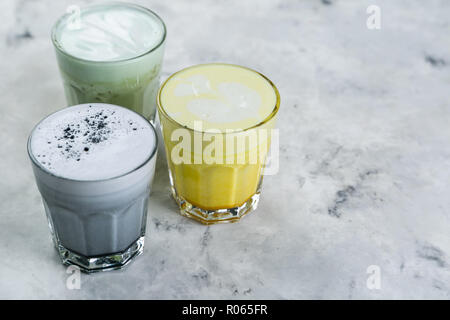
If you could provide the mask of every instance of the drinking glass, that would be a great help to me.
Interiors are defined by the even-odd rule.
[[[166,110],[161,101],[161,94],[165,87],[178,72],[174,74],[165,81],[161,87],[158,96],[158,108],[167,158],[172,195],[178,204],[182,215],[192,218],[204,224],[226,223],[239,221],[243,216],[257,208],[261,190],[265,161],[270,147],[272,133],[279,108],[280,100],[278,91],[274,84],[265,76],[253,70],[245,68],[259,74],[269,83],[276,96],[276,102],[271,113],[262,121],[256,125],[239,131],[223,132],[214,132],[187,127],[174,120]],[[180,161],[178,151],[181,135],[190,146],[187,156],[186,150],[182,150],[183,156],[194,161]],[[220,151],[220,155],[216,154],[209,155],[208,148],[210,148],[209,142],[221,140],[224,148]],[[199,141],[204,141],[201,146],[195,145]]]
[[[53,27],[51,36],[54,47],[68,105],[75,105],[85,103],[103,102],[126,107],[143,115],[150,120],[154,120],[156,109],[156,97],[159,86],[166,34],[166,28],[162,19],[154,12],[146,8],[137,5],[117,2],[87,6],[74,13],[68,13],[62,16]],[[94,61],[81,58],[70,53],[60,43],[60,35],[68,29],[67,24],[71,23],[76,26],[81,26],[85,23],[83,17],[86,12],[106,10],[115,7],[137,10],[158,21],[163,33],[161,40],[146,52],[126,59],[109,61],[105,60]],[[85,46],[87,43],[79,43],[78,46]],[[77,19],[75,24],[72,19]]]
[[[32,147],[32,138],[40,124],[45,118],[34,128],[29,137],[27,147],[37,185],[41,194],[53,241],[56,248],[64,264],[78,265],[82,271],[89,272],[117,269],[121,268],[143,252],[146,223],[148,198],[155,168],[157,149],[157,137],[156,132],[152,124],[146,120],[155,138],[155,144],[147,159],[135,169],[115,177],[95,180],[83,180],[71,179],[57,175],[45,168],[37,159]]]

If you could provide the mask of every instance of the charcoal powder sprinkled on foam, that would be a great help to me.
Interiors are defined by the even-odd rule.
[[[58,148],[61,149],[61,153],[68,159],[74,159],[79,162],[83,153],[89,151],[89,145],[101,143],[102,142],[108,140],[112,130],[108,120],[108,116],[104,114],[105,110],[101,110],[86,116],[83,120],[83,126],[78,123],[68,123],[64,128],[61,135],[54,137],[59,141],[64,141],[64,148],[62,144],[58,144]],[[78,145],[74,142],[80,142],[83,146],[81,150],[77,150],[74,146]]]
[[[83,108],[82,112],[67,112],[51,118],[42,124],[43,134],[36,135],[32,142],[34,150],[39,151],[33,154],[40,154],[39,162],[51,172],[60,176],[82,180],[91,180],[113,176],[124,173],[126,168],[133,167],[147,157],[146,153],[151,144],[141,142],[143,136],[151,140],[154,135],[151,131],[151,127],[133,114],[126,112],[112,110],[107,106],[92,104],[92,108],[88,109],[88,105],[76,108]],[[116,164],[116,158],[124,157],[125,161]],[[124,156],[132,153],[132,157]],[[47,144],[49,140],[52,144]],[[47,157],[43,158],[44,153]]]

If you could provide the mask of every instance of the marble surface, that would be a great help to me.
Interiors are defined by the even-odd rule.
[[[149,205],[145,253],[122,271],[81,276],[81,289],[69,290],[65,284],[69,276],[53,248],[42,204],[26,153],[26,139],[33,125],[47,114],[66,105],[49,34],[52,24],[74,1],[17,1],[0,1],[0,100],[0,298],[55,299],[259,299],[408,299],[429,298],[446,299],[450,297],[450,67],[450,3],[446,1],[358,1],[329,0],[289,1],[137,1],[159,13],[167,23],[168,33],[163,79],[173,72],[192,64],[220,61],[242,64],[263,72],[277,84],[282,96],[278,125],[280,129],[280,169],[278,174],[266,177],[259,209],[237,224],[206,227],[178,215],[176,206],[169,196],[167,167],[161,150]],[[366,27],[367,7],[375,3],[381,8],[381,30],[370,30]],[[373,265],[380,269],[380,289],[369,289],[367,269]]]

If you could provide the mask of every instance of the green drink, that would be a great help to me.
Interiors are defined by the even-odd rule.
[[[74,13],[65,15],[58,20],[52,31],[52,38],[56,51],[57,60],[62,77],[68,106],[84,103],[103,102],[123,106],[140,113],[150,120],[154,120],[156,105],[156,96],[159,85],[159,79],[163,56],[166,31],[163,21],[154,13],[147,9],[136,5],[121,3],[112,3],[85,7]]]

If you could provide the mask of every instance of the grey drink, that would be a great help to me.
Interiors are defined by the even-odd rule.
[[[163,21],[153,12],[145,8],[131,4],[113,3],[89,6],[62,17],[55,25],[52,31],[52,37],[67,99],[69,105],[84,103],[99,102],[111,103],[129,108],[143,115],[152,121],[155,114],[155,104],[164,49],[166,30]]]
[[[39,190],[41,194],[55,245],[64,263],[77,265],[87,272],[99,270],[120,268],[143,251],[147,209],[147,201],[154,172],[157,143],[156,133],[152,125],[143,117],[127,109],[117,106],[105,104],[84,104],[63,109],[42,120],[31,133],[28,144],[28,150]]]

